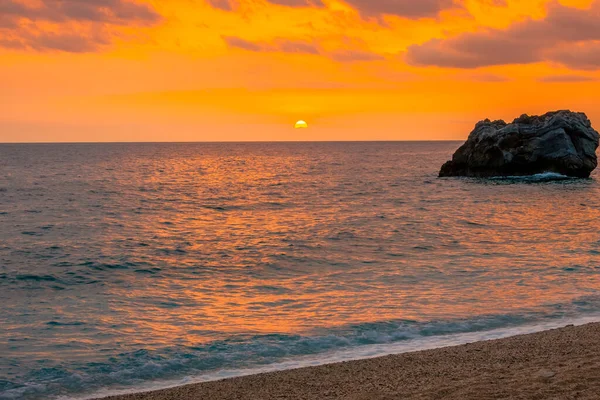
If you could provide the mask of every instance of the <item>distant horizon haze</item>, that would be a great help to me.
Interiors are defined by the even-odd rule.
[[[97,144],[101,145],[112,144],[196,144],[258,144],[264,143],[266,144],[273,143],[291,144],[330,143],[409,143],[462,142],[458,140],[447,139],[449,140],[282,140],[266,141],[262,140],[248,141],[161,141],[140,141],[136,142],[130,141],[109,141],[111,142],[93,141],[63,142],[59,141],[51,142],[50,141],[44,142],[41,141],[37,142],[33,141],[27,142],[0,142],[0,145],[57,145]]]

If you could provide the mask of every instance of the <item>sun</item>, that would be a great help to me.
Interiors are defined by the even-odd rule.
[[[304,129],[308,128],[308,123],[303,120],[298,120],[300,121],[296,122],[295,127],[297,129]]]

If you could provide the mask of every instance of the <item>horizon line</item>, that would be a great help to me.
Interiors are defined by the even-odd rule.
[[[433,139],[431,140],[321,140],[291,141],[281,140],[231,141],[79,141],[75,142],[67,141],[46,141],[14,142],[0,142],[0,145],[31,144],[226,144],[281,143],[285,144],[316,143],[405,143],[410,142],[414,143],[441,142],[460,142],[464,139],[441,139],[437,140]]]

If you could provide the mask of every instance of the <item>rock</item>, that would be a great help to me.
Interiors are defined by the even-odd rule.
[[[541,369],[535,376],[538,378],[544,379],[548,379],[552,378],[557,375],[556,374],[555,372],[550,370],[545,369]]]
[[[539,116],[530,116],[524,115],[516,119],[510,125],[503,121],[491,121],[487,119],[478,123],[464,145],[457,150],[452,159],[441,168],[439,177],[454,177],[458,176],[475,177],[518,176],[531,175],[549,172],[574,177],[587,178],[598,165],[596,151],[599,145],[600,134],[592,128],[591,123],[585,114],[562,110]]]

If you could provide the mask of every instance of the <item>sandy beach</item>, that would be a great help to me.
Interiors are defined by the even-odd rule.
[[[569,326],[561,329],[491,341],[473,343],[460,346],[294,370],[263,374],[185,386],[153,392],[107,397],[112,400],[265,399],[472,399],[600,399],[600,323],[577,327]]]

